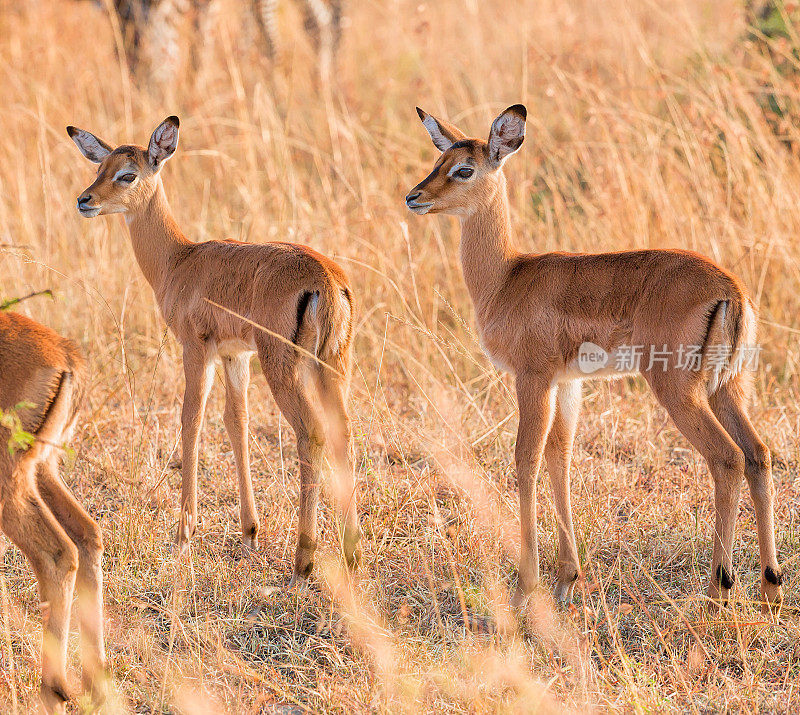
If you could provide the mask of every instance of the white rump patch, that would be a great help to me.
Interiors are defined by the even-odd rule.
[[[352,318],[350,303],[343,292],[339,291],[339,298],[341,310],[343,317],[342,323],[338,326],[338,330],[334,330],[333,343],[331,348],[334,353],[338,353],[341,346],[350,330]]]
[[[747,352],[756,348],[757,330],[757,320],[755,312],[750,302],[746,300],[743,306],[743,313],[741,331],[736,349],[730,357],[728,362],[720,366],[716,366],[707,386],[707,392],[710,396],[723,384],[742,371],[747,362]],[[725,315],[727,308],[727,300],[721,308],[722,314],[721,326],[724,327]]]

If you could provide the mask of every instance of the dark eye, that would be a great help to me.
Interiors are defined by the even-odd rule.
[[[124,183],[131,183],[137,178],[136,174],[132,173],[128,173],[118,177],[117,181]]]
[[[458,178],[465,179],[470,178],[474,173],[474,169],[467,167],[462,167],[452,175]]]

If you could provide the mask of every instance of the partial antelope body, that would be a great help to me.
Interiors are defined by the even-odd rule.
[[[738,278],[698,254],[675,250],[647,250],[600,254],[522,254],[512,245],[504,160],[520,148],[525,136],[526,109],[514,104],[496,118],[486,141],[467,137],[455,127],[418,109],[418,114],[441,155],[430,174],[405,197],[408,208],[417,214],[442,213],[457,215],[461,222],[461,262],[485,349],[494,362],[515,374],[520,416],[515,454],[520,498],[522,541],[518,584],[514,600],[519,604],[539,580],[535,481],[544,455],[553,489],[559,541],[555,596],[570,603],[580,569],[570,506],[569,468],[581,397],[581,382],[590,370],[581,368],[581,350],[603,351],[608,361],[598,375],[613,377],[639,370],[683,434],[707,460],[715,485],[716,520],[709,597],[725,600],[733,584],[732,551],[741,480],[747,478],[755,507],[761,563],[761,592],[765,604],[781,601],[781,576],[775,548],[771,457],[747,415],[752,380],[744,368],[743,352],[755,343],[756,309]],[[629,348],[645,347],[640,364],[619,359]],[[679,364],[690,348],[701,358],[698,364]]]
[[[82,638],[83,679],[85,687],[92,689],[96,698],[101,698],[102,673],[105,666],[102,617],[102,540],[98,526],[76,500],[60,478],[58,466],[60,445],[68,439],[74,427],[86,383],[84,363],[75,345],[49,329],[20,314],[0,312],[0,407],[3,411],[16,410],[23,429],[36,437],[33,446],[8,453],[9,428],[0,427],[0,528],[30,561],[37,578],[44,612],[41,695],[43,705],[48,712],[62,712],[67,699],[66,656],[71,606],[77,576],[78,611]]]
[[[78,209],[84,217],[123,212],[139,266],[152,287],[163,316],[181,344],[186,382],[182,415],[183,478],[180,522],[176,538],[179,547],[187,546],[197,526],[197,497],[196,486],[199,433],[214,372],[215,357],[222,357],[226,386],[225,425],[233,444],[240,490],[240,517],[245,551],[257,548],[259,526],[249,468],[247,393],[250,357],[255,351],[277,404],[296,434],[300,464],[301,500],[293,581],[307,577],[312,569],[316,540],[319,475],[326,438],[322,416],[313,408],[303,375],[311,372],[328,419],[337,477],[333,486],[343,522],[343,550],[348,565],[355,565],[360,557],[354,473],[350,460],[351,427],[346,407],[350,370],[353,317],[352,295],[345,274],[336,263],[307,247],[285,243],[250,244],[233,241],[192,242],[184,236],[171,214],[159,171],[177,147],[179,120],[171,116],[155,129],[147,149],[127,144],[113,149],[88,132],[68,126],[68,133],[88,159],[99,164],[97,179],[78,198]]]
[[[198,52],[205,38],[214,31],[214,13],[219,9],[215,0],[114,0],[113,4],[120,29],[122,43],[128,68],[135,73],[139,71],[144,54],[149,55],[157,78],[166,80],[174,76],[178,68],[181,51],[181,26],[186,18],[191,19],[191,35],[190,42],[195,70],[199,64]],[[302,14],[304,28],[317,54],[318,68],[322,77],[329,77],[342,35],[343,0],[295,0]],[[274,59],[281,53],[282,37],[277,20],[279,0],[249,0],[250,9],[245,14],[245,23],[254,22],[264,43],[264,50],[269,59]]]

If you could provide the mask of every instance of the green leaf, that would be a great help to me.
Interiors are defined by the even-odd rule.
[[[33,445],[36,439],[34,435],[23,429],[22,423],[18,413],[22,410],[34,408],[36,406],[30,402],[24,401],[17,404],[13,407],[5,411],[0,408],[0,426],[9,430],[10,434],[7,444],[8,453],[13,456],[18,450],[27,450]]]

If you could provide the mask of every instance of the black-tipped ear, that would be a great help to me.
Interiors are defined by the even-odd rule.
[[[70,125],[66,128],[68,134],[78,147],[81,152],[86,158],[95,163],[101,163],[105,157],[113,151],[111,147],[94,135],[89,132]]]
[[[148,160],[152,169],[157,172],[166,160],[170,158],[177,148],[180,121],[177,116],[172,115],[166,118],[154,131],[149,142],[148,153]]]
[[[416,111],[437,149],[443,152],[450,148],[453,144],[460,140],[465,139],[466,135],[454,126],[448,123],[438,119],[416,106]]]
[[[524,141],[527,111],[524,105],[516,104],[509,107],[494,120],[490,132],[488,143],[489,160],[495,168],[499,168],[507,157],[518,150]]]
[[[504,111],[507,113],[514,113],[518,115],[524,122],[527,118],[527,111],[526,107],[522,104],[516,104],[509,107]]]

